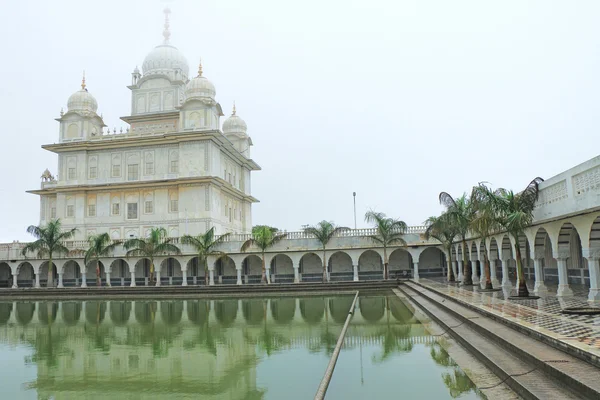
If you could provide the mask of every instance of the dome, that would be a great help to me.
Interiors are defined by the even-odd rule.
[[[185,93],[186,100],[196,98],[209,98],[214,99],[216,95],[216,90],[214,86],[206,77],[202,76],[202,66],[200,63],[198,74],[196,77],[190,80],[186,86]]]
[[[146,57],[142,65],[143,75],[154,74],[158,74],[160,73],[172,76],[175,70],[180,70],[182,75],[180,78],[186,79],[189,74],[189,66],[187,60],[177,48],[168,44],[161,44],[153,49]]]
[[[247,129],[247,125],[243,119],[236,114],[235,103],[234,105],[232,115],[228,119],[224,121],[223,126],[223,133],[246,133]]]
[[[85,76],[82,82],[81,89],[70,96],[67,103],[68,111],[76,111],[85,112],[96,113],[98,106],[96,99],[88,91],[85,84]]]

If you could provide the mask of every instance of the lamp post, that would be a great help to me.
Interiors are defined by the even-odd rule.
[[[357,229],[356,216],[356,192],[353,192],[354,208],[354,226],[355,230]]]

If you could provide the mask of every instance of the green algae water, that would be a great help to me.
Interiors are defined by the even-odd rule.
[[[323,375],[354,296],[320,297],[151,301],[147,300],[5,302],[0,303],[0,399],[312,399]],[[481,398],[474,385],[415,317],[409,307],[393,294],[360,296],[326,399],[390,399],[395,398],[426,399]]]

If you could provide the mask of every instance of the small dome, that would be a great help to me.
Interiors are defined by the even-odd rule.
[[[236,108],[234,103],[232,115],[224,121],[223,126],[223,133],[247,133],[247,125],[245,121],[240,117],[236,113]]]
[[[171,77],[175,77],[174,71],[180,70],[181,76],[177,77],[182,80],[187,79],[189,72],[189,66],[187,60],[177,48],[168,44],[161,44],[153,49],[146,57],[142,65],[143,75],[154,74],[165,74]]]
[[[85,84],[85,76],[82,81],[82,89],[72,94],[69,98],[67,103],[68,111],[75,111],[96,113],[98,106],[96,99],[88,91]]]
[[[199,75],[189,81],[186,86],[185,93],[186,100],[197,98],[209,98],[214,99],[216,95],[216,90],[214,86],[206,77],[202,76],[202,66],[200,63],[198,74]]]

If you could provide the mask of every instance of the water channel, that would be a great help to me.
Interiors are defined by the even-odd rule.
[[[353,296],[291,297],[255,299],[177,300],[160,301],[135,300],[36,302],[0,302],[0,384],[3,399],[288,399],[311,399],[316,391],[347,315]],[[363,399],[412,398],[435,399],[473,399],[482,398],[473,384],[417,319],[411,309],[392,293],[370,295],[361,294],[326,399]]]

